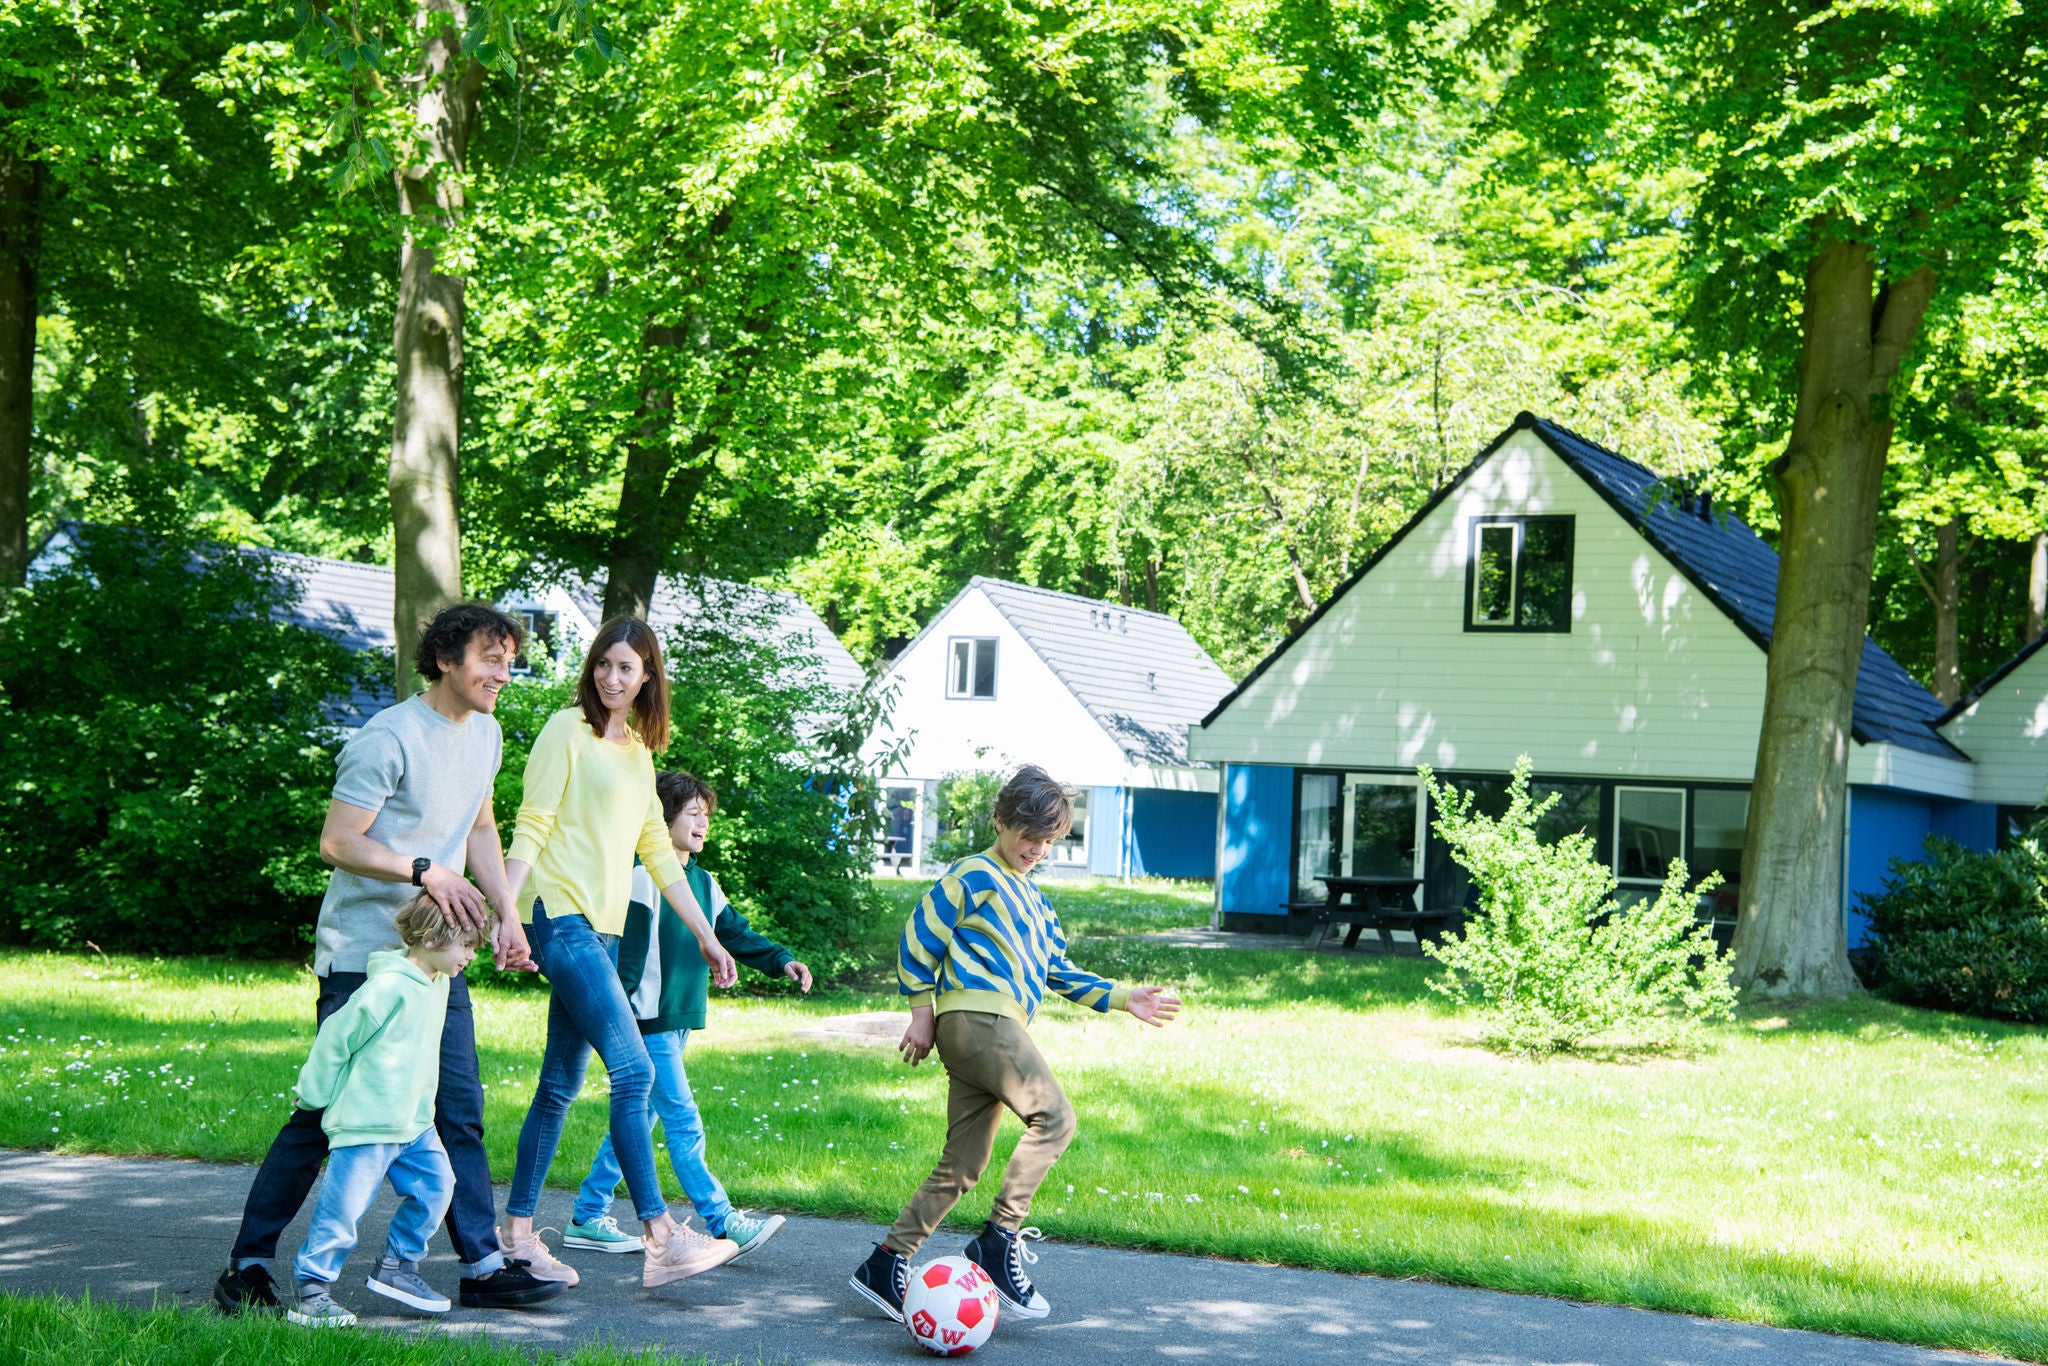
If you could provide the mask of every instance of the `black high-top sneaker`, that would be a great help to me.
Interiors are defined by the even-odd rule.
[[[909,1271],[908,1260],[878,1242],[871,1256],[856,1270],[851,1280],[852,1287],[900,1324],[903,1320],[903,1306]]]
[[[1027,1246],[1027,1240],[1042,1239],[1042,1232],[1033,1226],[1011,1232],[990,1221],[965,1249],[965,1255],[978,1264],[992,1280],[1009,1311],[1027,1318],[1042,1318],[1050,1314],[1050,1304],[1035,1289],[1024,1270],[1025,1264],[1037,1262],[1037,1255]]]

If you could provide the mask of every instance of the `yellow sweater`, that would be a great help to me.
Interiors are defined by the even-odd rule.
[[[659,888],[683,879],[656,794],[652,755],[636,737],[623,747],[596,736],[578,708],[550,716],[535,743],[524,774],[524,793],[508,858],[533,865],[521,919],[532,922],[531,898],[540,898],[550,918],[581,914],[600,933],[619,934],[624,931],[636,852]]]

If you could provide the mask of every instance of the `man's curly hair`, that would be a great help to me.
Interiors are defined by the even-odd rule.
[[[508,642],[515,655],[524,648],[526,633],[522,625],[490,604],[479,602],[462,602],[442,610],[423,628],[414,657],[414,666],[418,673],[430,682],[438,680],[448,670],[460,665],[472,640],[480,637],[489,642]]]

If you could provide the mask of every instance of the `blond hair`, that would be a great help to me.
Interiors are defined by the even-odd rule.
[[[461,941],[475,947],[483,942],[484,934],[481,929],[467,929],[450,920],[430,894],[423,891],[412,898],[398,914],[395,920],[395,927],[407,948],[424,947],[435,951]]]

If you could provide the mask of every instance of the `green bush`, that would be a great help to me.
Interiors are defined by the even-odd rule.
[[[375,684],[376,664],[282,615],[299,590],[273,558],[216,545],[115,529],[81,528],[69,563],[9,594],[0,608],[0,932],[37,943],[75,946],[85,941],[144,952],[288,955],[304,948],[327,879],[316,845],[340,739],[327,704]]]
[[[1538,836],[1539,823],[1559,798],[1531,799],[1529,758],[1523,755],[1514,768],[1505,812],[1493,819],[1475,809],[1475,794],[1437,783],[1427,766],[1419,770],[1440,812],[1434,827],[1472,877],[1480,897],[1479,910],[1460,933],[1423,947],[1447,969],[1429,985],[1458,1001],[1477,1001],[1487,1013],[1487,1037],[1519,1051],[1550,1052],[1581,1048],[1596,1041],[1635,1047],[1664,1047],[1693,1040],[1702,1024],[1731,1016],[1737,997],[1729,981],[1731,961],[1716,951],[1709,928],[1696,919],[1697,900],[1720,881],[1713,874],[1688,893],[1683,861],[1674,861],[1657,899],[1622,909],[1613,898],[1617,883],[1585,834],[1569,834],[1547,844]]]
[[[1874,986],[1902,1001],[1985,1016],[2031,1022],[2048,1021],[2048,854],[2031,838],[1994,852],[1974,852],[1944,838],[1927,839],[1925,860],[1893,859],[1882,892],[1861,898],[1862,908],[1872,920],[1876,938],[1869,956]]]
[[[937,784],[936,796],[937,832],[931,852],[937,862],[944,864],[981,852],[993,846],[996,836],[993,815],[994,802],[1007,776],[997,772],[973,770],[945,774]]]
[[[702,862],[753,926],[792,949],[820,976],[841,976],[872,965],[863,947],[865,923],[880,910],[868,877],[881,832],[879,764],[862,760],[861,748],[887,700],[870,688],[851,693],[828,686],[816,657],[787,642],[764,595],[706,585],[698,616],[663,639],[672,686],[671,742],[656,766],[689,770],[716,788],[719,800]],[[570,704],[579,659],[564,659],[555,669],[517,680],[501,693],[496,713],[505,732],[505,753],[495,795],[497,819],[508,842],[520,801],[526,758],[545,718]]]

